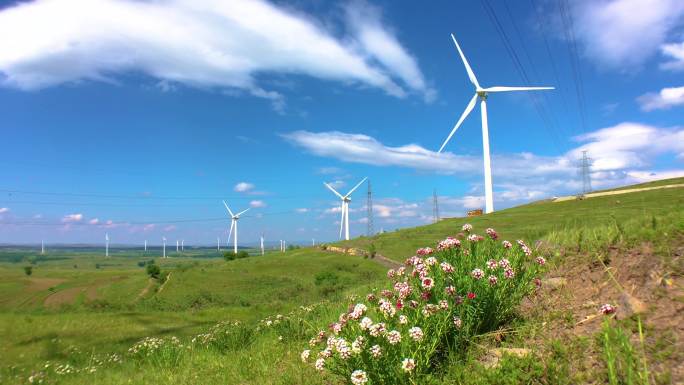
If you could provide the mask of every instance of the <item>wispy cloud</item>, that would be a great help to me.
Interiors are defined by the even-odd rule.
[[[92,225],[96,225],[100,222],[98,218],[94,218],[88,221],[88,223]]]
[[[623,183],[638,182],[635,176],[653,172],[653,160],[661,156],[671,155],[684,158],[684,129],[680,127],[663,128],[632,122],[625,122],[605,128],[574,138],[578,146],[560,156],[542,156],[531,153],[495,154],[492,159],[495,188],[508,192],[504,195],[510,199],[534,199],[559,193],[572,191],[577,172],[576,165],[584,150],[588,151],[593,160],[592,170],[597,178],[596,186],[606,187]],[[480,178],[482,170],[482,156],[447,153],[439,154],[415,144],[395,147],[387,146],[367,135],[330,132],[315,133],[306,131],[296,131],[283,136],[286,140],[315,155],[333,158],[343,161],[380,166],[392,166],[445,174],[456,174],[465,179]]]
[[[79,222],[83,220],[83,214],[78,213],[76,214],[70,214],[66,215],[62,218],[62,222],[65,223],[74,223]]]
[[[254,184],[246,182],[240,182],[234,186],[234,191],[239,192],[247,192],[254,189]]]
[[[577,34],[588,56],[607,67],[625,69],[633,69],[638,67],[659,50],[662,44],[666,42],[669,33],[678,25],[684,12],[684,2],[677,0],[612,0],[606,1],[582,0],[571,3],[573,7],[572,11],[576,22]]]
[[[253,200],[248,204],[253,208],[262,208],[267,206],[267,205],[264,201],[260,200]]]
[[[200,88],[221,88],[232,94],[237,89],[271,101],[276,110],[284,109],[284,97],[276,91],[263,89],[254,74],[282,73],[298,74],[347,83],[352,82],[380,89],[389,95],[404,97],[408,90],[429,95],[431,91],[427,87],[415,60],[382,23],[378,12],[361,14],[359,20],[351,20],[347,33],[339,37],[339,31],[332,32],[310,15],[263,0],[177,0],[146,2],[127,0],[81,0],[61,1],[37,0],[18,4],[0,10],[0,36],[14,36],[0,41],[0,71],[3,85],[26,90],[33,90],[61,84],[88,81],[116,83],[119,76],[129,72],[142,73],[155,78],[161,91],[172,91],[177,83]],[[348,7],[348,12],[352,14],[362,7],[372,9],[362,5]]]
[[[6,213],[10,211],[10,209],[6,207],[2,207],[1,209],[0,207],[0,214]]]
[[[680,71],[684,70],[684,42],[679,43],[675,43],[665,44],[661,46],[661,53],[669,59],[661,64],[661,68],[667,70]]]
[[[640,105],[642,110],[649,111],[660,109],[668,109],[676,106],[680,106],[684,105],[684,86],[680,87],[663,88],[659,93],[647,93],[637,98],[637,101]]]

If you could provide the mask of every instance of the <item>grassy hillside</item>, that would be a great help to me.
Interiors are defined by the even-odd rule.
[[[437,223],[419,227],[394,231],[370,237],[361,237],[337,243],[344,247],[358,247],[366,250],[373,244],[378,253],[401,262],[418,248],[427,245],[432,245],[448,236],[455,236],[460,230],[462,223],[467,222],[480,229],[490,227],[496,228],[502,239],[525,239],[532,242],[543,239],[554,233],[563,232],[572,232],[577,229],[582,229],[587,232],[608,224],[619,223],[636,218],[648,218],[681,211],[684,206],[684,188],[671,188],[673,189],[654,190],[578,200],[559,202],[542,201],[503,210],[479,217],[444,219]],[[684,183],[684,177],[632,186],[628,188],[651,187],[659,185]]]
[[[0,383],[47,383],[88,384],[155,383],[184,384],[344,384],[347,379],[317,372],[298,357],[312,336],[338,320],[339,312],[346,312],[348,304],[362,300],[368,291],[386,287],[385,268],[374,260],[311,249],[302,249],[231,261],[212,259],[173,258],[157,261],[170,275],[165,283],[149,279],[138,263],[150,258],[105,257],[82,255],[38,261],[30,278],[23,273],[24,260],[10,258],[0,264]],[[684,294],[677,294],[684,268],[684,189],[666,189],[564,202],[538,202],[467,220],[481,235],[486,227],[494,227],[503,239],[545,240],[544,254],[554,266],[549,274],[569,280],[567,290],[551,286],[524,303],[520,313],[499,329],[473,337],[463,349],[439,353],[432,374],[421,379],[421,384],[550,384],[609,383],[609,363],[643,374],[641,361],[661,361],[650,381],[639,384],[672,384],[671,365],[682,357],[676,354],[684,337],[667,332],[677,326],[655,325],[644,315],[645,338],[640,348],[631,345],[643,318],[630,317],[602,325],[592,315],[600,303],[617,301],[623,287],[640,288],[634,294],[649,300],[658,317],[670,317],[674,325],[683,320],[656,308],[676,309]],[[372,242],[379,253],[401,261],[423,247],[460,232],[465,219],[447,219],[435,224],[340,243],[347,246],[367,248]],[[523,358],[503,356],[497,369],[482,364],[491,348],[530,347]],[[148,336],[164,340],[146,340],[143,354],[130,353],[129,348]],[[649,246],[640,251],[631,250],[646,241]],[[682,183],[684,179],[659,182],[663,184]]]

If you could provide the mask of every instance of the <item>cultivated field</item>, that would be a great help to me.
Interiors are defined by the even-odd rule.
[[[337,246],[360,247],[402,262],[420,247],[436,247],[437,242],[463,231],[461,226],[468,221],[485,240],[458,239],[469,247],[469,255],[449,249],[434,252],[440,261],[450,261],[456,271],[462,271],[456,289],[474,293],[472,302],[446,304],[456,310],[466,326],[476,323],[480,326],[457,332],[449,319],[401,310],[424,329],[426,341],[438,335],[433,350],[412,343],[407,333],[398,345],[404,354],[421,354],[425,359],[414,372],[380,368],[401,358],[386,356],[378,367],[371,361],[352,361],[377,383],[450,384],[575,384],[579,383],[668,384],[684,382],[682,287],[684,244],[684,189],[664,189],[564,202],[540,202],[501,211],[485,217],[446,219],[436,224],[341,242]],[[346,384],[351,373],[338,376],[333,372],[347,364],[336,355],[326,361],[327,369],[320,373],[312,366],[324,344],[310,347],[309,340],[349,310],[348,305],[365,301],[374,320],[384,316],[364,295],[393,287],[384,276],[387,269],[372,257],[351,256],[317,249],[301,249],[228,261],[218,258],[175,257],[156,261],[167,279],[152,279],[145,272],[149,256],[117,254],[109,259],[90,253],[59,253],[36,259],[37,254],[7,249],[0,258],[0,383],[137,384],[164,383],[191,384]],[[475,263],[507,255],[517,270],[515,277],[499,276],[500,283],[512,282],[525,300],[502,296],[484,282],[465,279]],[[531,279],[536,256],[546,260],[536,276],[542,278],[540,290],[510,278]],[[523,238],[533,253],[527,260],[514,241]],[[504,238],[511,241],[519,262],[499,245]],[[600,315],[599,307],[608,302],[618,309],[614,314]],[[487,227],[496,228],[499,240],[493,241],[484,234]],[[304,349],[313,349],[307,363],[301,362],[300,355]],[[434,271],[437,287],[448,284]],[[403,331],[391,316],[384,322]],[[24,266],[33,266],[32,275],[25,275]],[[663,184],[683,183],[681,179],[659,182]],[[491,309],[503,312],[492,317]]]

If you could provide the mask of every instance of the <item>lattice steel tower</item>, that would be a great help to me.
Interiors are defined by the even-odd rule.
[[[590,170],[592,159],[587,156],[587,152],[585,149],[582,153],[582,157],[578,166],[582,177],[583,189],[582,193],[586,194],[592,191],[591,182]]]
[[[370,236],[374,235],[373,211],[372,192],[371,186],[371,182],[369,179],[368,181],[367,204],[367,235]]]
[[[437,193],[435,188],[433,191],[433,220],[436,224],[440,219],[438,201]]]

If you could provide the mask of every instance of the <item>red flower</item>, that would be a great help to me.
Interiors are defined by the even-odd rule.
[[[399,299],[396,303],[396,308],[399,310],[401,310],[403,307],[404,306],[402,301],[400,300]]]
[[[421,299],[426,300],[426,301],[430,299],[431,295],[431,293],[429,292],[422,292],[421,295]]]
[[[469,292],[467,295],[468,299],[472,299],[471,300],[476,298],[476,294],[472,292]]]

